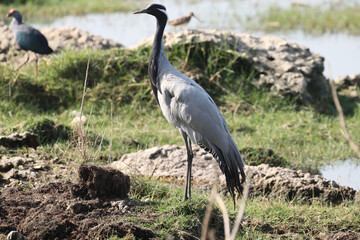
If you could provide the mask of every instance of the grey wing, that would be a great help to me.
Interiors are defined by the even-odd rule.
[[[180,96],[177,100],[181,102],[179,109],[179,117],[182,121],[183,125],[182,126],[183,130],[188,133],[193,142],[198,143],[201,139],[200,135],[206,138],[218,146],[222,148],[225,144],[223,139],[228,138],[229,133],[227,125],[225,120],[221,114],[218,108],[210,96],[201,88],[195,86],[190,90],[186,91],[185,96]]]
[[[179,109],[179,117],[181,120],[181,129],[188,134],[191,140],[201,146],[206,148],[216,156],[222,170],[226,176],[227,184],[230,191],[233,195],[234,187],[241,191],[240,181],[238,173],[241,172],[243,182],[245,180],[244,163],[241,155],[236,144],[231,136],[226,122],[219,109],[211,98],[201,87],[197,85],[190,90],[184,92],[185,96],[181,96],[186,100],[181,103]],[[181,102],[181,97],[179,99]]]

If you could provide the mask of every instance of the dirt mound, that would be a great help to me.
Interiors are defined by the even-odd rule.
[[[73,192],[77,195],[85,199],[104,198],[126,198],[130,189],[130,180],[129,176],[125,175],[121,172],[117,170],[110,168],[105,168],[92,165],[81,165],[79,168],[79,181],[78,188]]]
[[[326,202],[336,203],[340,203],[346,200],[354,200],[356,191],[348,186],[340,186],[334,181],[328,180],[319,175],[313,175],[296,170],[280,167],[272,167],[267,164],[261,164],[257,166],[246,166],[245,168],[251,179],[250,193],[255,196],[259,195],[291,200],[295,198],[305,200],[319,198]],[[123,155],[121,159],[112,163],[111,166],[127,173],[134,173],[142,175],[150,175],[155,177],[168,178],[177,178],[181,180],[185,179],[186,168],[187,164],[186,159],[186,148],[173,145],[163,145],[165,146],[143,150],[133,153]],[[217,181],[225,190],[225,178],[212,155],[204,151],[198,147],[193,148],[194,157],[192,171],[193,183],[200,185],[209,185]],[[258,161],[253,160],[252,162],[258,164]]]
[[[48,183],[34,189],[25,189],[17,187],[9,187],[4,189],[1,194],[0,201],[0,233],[7,234],[13,230],[17,230],[29,239],[101,239],[113,236],[123,237],[128,236],[132,236],[138,239],[148,239],[155,236],[153,231],[136,225],[132,223],[124,222],[117,219],[128,216],[130,207],[133,203],[129,200],[123,200],[119,198],[128,195],[130,181],[129,177],[114,169],[104,168],[88,165],[82,165],[79,170],[79,183],[61,182]]]
[[[30,132],[26,132],[22,133],[14,133],[8,136],[0,136],[0,146],[3,146],[9,148],[31,147],[35,148],[39,146],[38,135]]]

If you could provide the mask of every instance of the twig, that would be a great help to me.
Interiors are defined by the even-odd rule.
[[[182,65],[181,69],[184,70],[188,62],[190,54],[190,51],[192,47],[191,48],[190,44],[187,50],[187,54],[183,65]]]
[[[111,53],[107,61],[103,70],[104,75],[107,74],[107,70],[109,67],[110,62],[112,58],[112,53]]]
[[[201,236],[201,240],[206,240],[207,238],[209,227],[209,226],[211,215],[213,208],[214,203],[215,195],[217,191],[216,185],[215,185],[212,190],[211,197],[210,195],[209,203],[207,206],[203,222],[203,224]]]
[[[153,168],[152,172],[149,177],[148,179],[150,180],[153,176],[158,167],[158,163],[156,163]]]
[[[201,238],[201,240],[204,240],[208,238],[209,230],[209,224],[212,210],[215,202],[217,202],[221,211],[222,211],[224,224],[224,230],[225,240],[234,240],[239,229],[240,224],[243,218],[248,198],[250,186],[250,180],[251,178],[248,170],[247,175],[246,183],[241,203],[232,231],[230,227],[230,219],[224,202],[221,197],[217,192],[217,185],[215,180],[214,185],[204,217]],[[214,175],[218,176],[216,169],[214,169],[215,173]]]
[[[188,232],[183,231],[179,231],[180,233],[181,234],[186,236],[187,237],[191,238],[192,239],[196,239],[200,240],[201,239],[197,237]],[[185,239],[187,239],[186,237]]]
[[[85,75],[84,84],[82,99],[80,111],[80,120],[83,112],[84,99],[86,94],[86,90],[87,84],[88,75],[90,60],[90,50],[89,52],[87,66]]]
[[[89,116],[86,126],[84,130],[85,130],[85,135],[87,135],[88,134],[89,124],[91,120],[92,116],[93,109],[93,105],[91,105],[90,113]]]
[[[108,163],[111,163],[112,159],[112,148],[113,132],[113,103],[111,100],[111,124],[110,139],[109,150],[109,154]]]
[[[245,188],[244,190],[242,199],[239,211],[238,212],[230,237],[230,239],[235,239],[235,238],[244,215],[245,209],[247,202],[249,193],[250,185],[250,181],[251,177],[249,177],[249,171],[248,170],[246,176],[247,176]]]
[[[106,130],[104,130],[100,143],[96,152],[95,151],[94,159],[100,151],[101,149],[105,134],[106,134]]]
[[[215,193],[215,199],[218,204],[220,209],[222,212],[223,216],[224,228],[224,232],[225,238],[226,240],[230,239],[230,221],[227,209],[226,210],[226,206],[223,200],[218,193]]]
[[[342,132],[345,138],[349,144],[350,146],[359,157],[360,159],[360,149],[358,145],[354,142],[349,132],[348,132],[344,116],[343,111],[338,98],[336,90],[335,84],[332,78],[330,76],[329,80],[331,88],[332,94],[333,99],[337,110],[339,114],[340,125],[342,130]]]
[[[124,86],[128,87],[132,87],[145,86],[149,85],[148,81],[144,82],[129,83],[124,85]]]
[[[82,155],[84,160],[86,161],[86,149],[84,140],[85,138],[83,129],[83,125],[81,121],[83,111],[84,101],[86,93],[86,91],[88,75],[90,60],[90,50],[89,52],[87,66],[85,75],[83,92],[81,104],[80,111],[80,130],[79,128],[80,136],[79,138],[80,142],[80,148],[82,151]]]

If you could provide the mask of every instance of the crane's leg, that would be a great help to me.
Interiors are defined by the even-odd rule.
[[[20,65],[16,68],[16,72],[17,71],[24,65],[28,62],[29,58],[29,54],[30,53],[26,52],[26,60]]]
[[[181,133],[184,139],[187,151],[187,163],[188,163],[187,167],[186,178],[185,191],[184,200],[186,200],[189,198],[191,198],[191,170],[192,166],[193,154],[191,145],[191,141],[190,139],[185,132],[181,131]]]

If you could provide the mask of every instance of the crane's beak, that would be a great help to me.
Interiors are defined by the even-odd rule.
[[[9,18],[10,17],[12,13],[10,11],[8,14],[7,12],[6,18]]]
[[[142,9],[144,10],[141,10],[133,12],[133,14],[136,14],[147,13],[147,9]]]

